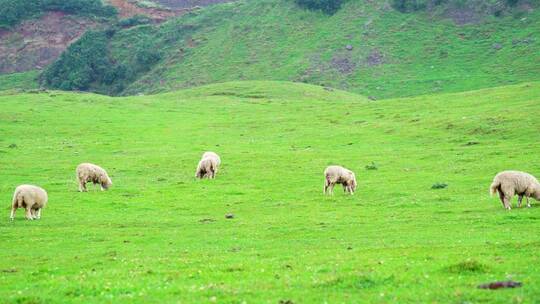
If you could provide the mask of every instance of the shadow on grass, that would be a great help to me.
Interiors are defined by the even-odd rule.
[[[322,288],[355,289],[365,289],[378,287],[380,286],[394,283],[394,276],[383,277],[379,277],[372,274],[358,274],[360,275],[352,276],[340,277],[332,278],[322,282],[315,284],[315,287]]]

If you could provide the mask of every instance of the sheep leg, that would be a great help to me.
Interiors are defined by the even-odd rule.
[[[87,192],[86,183],[87,182],[81,181],[79,183],[79,191],[82,192]]]
[[[504,198],[504,206],[507,210],[511,210],[510,198],[509,197],[505,195]]]
[[[530,197],[526,196],[525,195],[527,203],[527,207],[530,208],[531,206],[530,201],[529,203],[529,198]]]
[[[36,211],[35,209],[31,209],[31,213],[32,219],[36,219],[37,218]]]
[[[329,191],[330,195],[333,195],[334,194],[333,190],[335,185],[336,184],[332,183],[329,185]]]
[[[26,210],[25,215],[26,219],[29,220],[33,220],[32,211],[31,207],[28,207],[27,205],[25,212]]]
[[[521,208],[522,204],[523,195],[518,195],[518,208]]]
[[[17,210],[17,206],[15,203],[12,207],[10,217],[11,220],[14,220],[16,211]]]
[[[506,208],[505,199],[504,193],[499,189],[498,191],[499,195],[499,197],[504,208]]]
[[[41,218],[41,209],[43,208],[39,208],[36,212],[36,219],[40,220],[39,219]]]

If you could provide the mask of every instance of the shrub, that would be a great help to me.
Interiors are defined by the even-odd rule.
[[[295,0],[295,1],[299,6],[312,10],[320,10],[328,14],[333,14],[338,11],[345,0]]]
[[[114,27],[100,31],[89,31],[73,44],[51,65],[41,75],[41,83],[46,87],[64,90],[92,90],[107,94],[118,94],[125,88],[127,84],[133,81],[141,74],[149,70],[162,59],[159,49],[152,40],[152,36],[141,36],[147,38],[136,41],[132,41],[133,45],[123,55],[116,54],[116,59],[111,53],[109,46],[110,39],[114,32]]]
[[[147,24],[151,22],[151,20],[149,17],[142,15],[136,15],[130,18],[124,19],[123,19],[118,22],[118,26],[123,27],[130,27],[138,25]]]
[[[397,10],[401,12],[409,12],[421,10],[425,9],[429,0],[392,0],[392,6]]]
[[[16,24],[21,20],[29,17],[39,12],[40,6],[38,2],[32,1],[8,0],[0,0],[0,28],[8,28]]]
[[[87,90],[92,82],[103,82],[105,77],[111,73],[112,65],[107,55],[107,46],[108,40],[105,32],[95,31],[87,31],[79,40],[68,47],[67,51],[62,54],[59,59],[47,68],[42,76],[43,82],[50,87],[65,90]]]
[[[148,45],[144,45],[138,49],[135,58],[138,64],[141,66],[142,70],[147,70],[154,64],[158,62],[161,58],[161,56],[152,46]]]
[[[61,11],[70,14],[104,17],[113,17],[118,13],[114,7],[108,5],[104,5],[101,0],[0,0],[0,28],[8,28],[18,23],[23,20],[47,11]]]

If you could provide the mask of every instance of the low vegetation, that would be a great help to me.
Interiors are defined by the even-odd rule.
[[[115,8],[105,4],[100,0],[22,0],[0,0],[0,29],[5,28],[9,28],[17,24],[21,21],[49,11],[59,11],[72,14],[87,16],[105,17],[107,18],[114,17],[117,13]]]
[[[498,199],[487,194],[495,173],[511,167],[540,175],[538,136],[540,123],[533,113],[540,113],[540,82],[452,94],[435,94],[411,98],[371,101],[361,96],[311,85],[274,82],[233,82],[150,96],[113,98],[105,96],[54,91],[0,96],[0,169],[0,201],[2,205],[0,217],[0,299],[6,303],[104,302],[261,303],[417,303],[531,303],[540,298],[540,273],[538,269],[540,202],[532,202],[532,207],[505,211]],[[46,189],[50,198],[40,221],[9,220],[9,204],[16,185],[30,182]],[[323,196],[324,168],[337,163],[356,172],[358,187],[353,197],[336,190],[334,196]],[[89,184],[88,193],[79,193],[74,168],[87,160],[106,168],[114,184],[107,192]],[[215,180],[198,180],[193,176],[203,151],[217,151],[223,160]],[[511,279],[523,283],[521,288],[493,291],[478,289],[477,284]],[[430,188],[435,181],[446,181],[452,187],[435,191]],[[372,162],[378,165],[378,170],[364,170]]]
[[[341,8],[341,6],[344,1],[345,0],[295,0],[295,1],[299,6],[307,8],[313,10],[320,10],[328,14],[332,14],[334,13]]]
[[[505,0],[501,1],[497,0],[392,0],[392,6],[396,9],[402,12],[410,12],[424,10],[432,10],[439,7],[450,8],[467,8],[472,10],[479,9],[483,9],[496,15],[499,15],[513,7],[514,7],[521,3],[532,4],[534,1],[526,0]]]

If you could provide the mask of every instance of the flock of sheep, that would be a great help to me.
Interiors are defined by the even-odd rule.
[[[511,206],[510,201],[514,195],[518,195],[518,207],[520,207],[524,196],[527,201],[527,207],[530,207],[529,197],[532,197],[537,200],[540,200],[540,184],[536,178],[528,173],[517,171],[503,171],[496,175],[490,187],[490,192],[493,196],[497,191],[504,208],[510,210]],[[10,217],[13,221],[17,208],[25,208],[25,217],[29,220],[40,219],[41,215],[41,209],[46,206],[48,199],[47,192],[43,189],[37,186],[31,185],[21,185],[16,188],[13,196],[11,213]],[[353,195],[356,190],[357,184],[355,175],[352,171],[340,166],[328,166],[324,172],[324,184],[323,193],[332,195],[335,184],[342,184],[344,192]],[[80,192],[87,192],[86,184],[90,182],[94,184],[100,185],[102,191],[106,190],[113,184],[105,169],[93,164],[87,163],[83,163],[76,167],[76,175],[78,182]],[[222,160],[215,152],[205,152],[198,164],[196,171],[195,177],[201,179],[205,178],[214,179]]]

